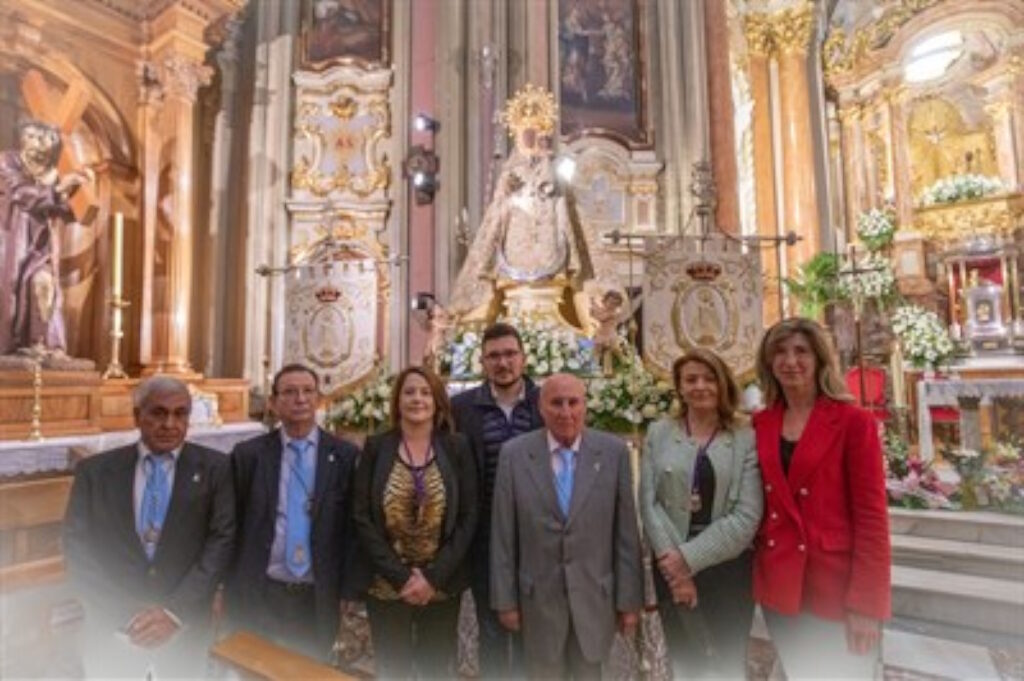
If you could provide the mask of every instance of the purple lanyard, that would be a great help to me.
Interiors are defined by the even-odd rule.
[[[433,445],[431,443],[427,450],[424,463],[420,466],[414,466],[410,448],[403,437],[402,443],[408,462],[408,467],[413,480],[413,485],[414,497],[417,507],[421,509],[425,501],[426,493],[425,484],[426,470],[432,461],[433,457]]]
[[[702,458],[707,458],[707,452],[720,430],[716,427],[709,439],[701,446],[698,446],[692,474],[691,495],[700,493],[700,463]],[[692,438],[688,421],[684,421],[686,425],[687,436]]]

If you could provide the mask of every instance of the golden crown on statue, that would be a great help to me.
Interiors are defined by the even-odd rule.
[[[514,133],[518,133],[523,130],[532,129],[545,134],[553,133],[558,117],[558,107],[555,101],[553,94],[542,87],[532,84],[527,84],[507,102],[501,121]]]

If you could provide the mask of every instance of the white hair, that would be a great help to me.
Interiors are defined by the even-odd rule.
[[[155,375],[142,381],[133,392],[133,405],[136,410],[141,409],[148,399],[154,394],[178,393],[186,396],[190,396],[189,388],[184,382],[174,377],[163,375]]]

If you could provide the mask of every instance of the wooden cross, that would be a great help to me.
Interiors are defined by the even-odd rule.
[[[866,389],[865,366],[862,344],[862,314],[864,301],[860,293],[855,290],[853,294],[855,330],[855,341],[858,360],[860,396],[860,404],[863,408],[866,404]],[[841,268],[838,274],[839,277],[847,276],[854,277],[879,270],[879,267],[861,267],[858,263],[856,246],[851,244],[849,248],[849,268]]]
[[[52,91],[39,71],[32,69],[24,77],[21,84],[21,92],[29,111],[34,118],[57,127],[66,140],[83,115],[90,101],[90,92],[81,80],[72,81],[65,93],[58,98]],[[77,221],[82,224],[90,223],[99,207],[98,199],[90,183],[83,183],[71,197],[69,203]],[[59,174],[63,175],[76,169],[76,165],[68,144],[64,143],[62,148],[57,167]]]

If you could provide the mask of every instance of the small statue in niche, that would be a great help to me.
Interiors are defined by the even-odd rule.
[[[624,307],[625,300],[619,290],[607,290],[600,298],[595,297],[591,299],[590,316],[597,324],[593,339],[594,343],[594,353],[604,375],[608,377],[614,375],[614,364],[616,359],[621,361],[625,359],[623,340],[619,334],[618,327],[631,316],[632,310]]]
[[[424,327],[427,332],[428,336],[422,357],[422,365],[430,368],[435,372],[440,372],[440,357],[446,345],[449,331],[455,326],[454,316],[438,303],[434,302],[426,309]]]

